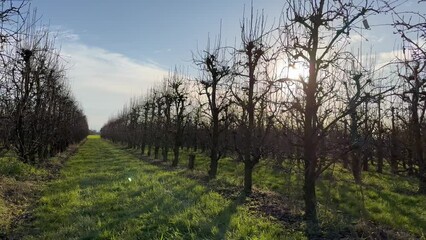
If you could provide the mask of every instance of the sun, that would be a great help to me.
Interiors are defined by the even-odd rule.
[[[292,66],[288,67],[288,71],[287,76],[289,79],[304,79],[308,74],[308,70],[303,64],[298,62],[298,63],[293,64]]]
[[[291,65],[284,61],[280,61],[277,65],[276,73],[278,78],[286,78],[296,80],[305,79],[308,75],[308,69],[301,62],[297,62]]]

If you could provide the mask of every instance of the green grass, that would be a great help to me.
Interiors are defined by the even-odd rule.
[[[9,210],[6,204],[6,202],[3,197],[0,197],[0,231],[2,232],[6,232],[9,226],[9,221],[11,220],[7,217],[11,214],[9,214]]]
[[[320,202],[327,203],[335,210],[340,210],[357,219],[362,217],[376,222],[381,223],[393,228],[408,231],[424,237],[426,233],[426,196],[417,194],[416,192],[418,187],[417,179],[408,177],[398,176],[387,174],[380,174],[373,171],[363,172],[363,182],[362,187],[353,183],[351,174],[345,169],[336,166],[334,171],[330,170],[325,174],[333,175],[333,181],[327,180],[320,181],[319,186],[319,191]]]
[[[88,138],[86,139],[100,139],[100,135],[90,135],[86,137]]]
[[[323,226],[327,228],[341,229],[360,221],[371,220],[397,230],[407,231],[425,238],[426,234],[426,196],[416,194],[418,183],[416,178],[392,175],[388,173],[378,174],[374,170],[362,173],[363,179],[362,188],[354,182],[351,173],[337,164],[322,174],[317,184],[317,191],[319,206],[318,214]],[[302,189],[303,181],[303,175],[301,167],[285,162],[282,167],[278,168],[270,161],[262,160],[255,168],[253,175],[255,188],[277,192],[288,197],[294,201],[295,211],[302,211],[303,197]],[[220,160],[219,164],[217,180],[231,185],[242,186],[243,182],[243,165],[228,157]],[[195,165],[196,170],[206,174],[209,166],[209,159],[205,154],[197,153]],[[181,151],[180,167],[186,167],[188,160],[188,151]]]
[[[31,165],[27,164],[24,163],[18,160],[15,156],[11,155],[12,156],[7,156],[0,158],[0,176],[8,177],[13,178],[17,180],[32,180],[41,178],[46,176],[47,175],[47,171],[41,168],[37,168]]]
[[[280,224],[252,213],[242,204],[243,196],[233,201],[227,199],[194,181],[180,175],[180,171],[167,171],[139,160],[132,155],[95,136],[91,136],[84,145],[80,147],[78,153],[69,159],[58,180],[53,181],[46,187],[34,213],[35,220],[29,228],[21,229],[28,234],[25,239],[304,239],[303,233],[287,231]]]
[[[40,180],[46,177],[48,173],[45,169],[39,168],[23,163],[16,158],[12,153],[9,153],[0,158],[0,238],[3,238],[11,229],[13,219],[20,214],[24,212],[26,207],[30,204],[34,192],[40,189]]]

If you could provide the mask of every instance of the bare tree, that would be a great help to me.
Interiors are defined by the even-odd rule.
[[[194,61],[196,65],[200,68],[202,75],[198,81],[201,86],[200,94],[206,96],[207,100],[207,105],[209,110],[208,117],[211,123],[208,123],[210,143],[210,165],[208,173],[210,179],[216,178],[218,163],[223,154],[223,150],[220,149],[219,142],[220,135],[224,128],[220,129],[221,123],[221,115],[227,107],[229,103],[227,96],[229,91],[225,88],[221,88],[219,85],[231,75],[230,67],[228,65],[228,61],[225,56],[226,55],[225,48],[220,47],[220,36],[219,36],[216,44],[212,49],[210,46],[210,39],[208,42],[207,47]]]
[[[172,121],[171,110],[173,102],[173,96],[171,92],[170,85],[170,78],[168,78],[164,80],[162,93],[162,97],[164,100],[164,117],[165,117],[163,125],[163,151],[162,153],[163,157],[163,161],[167,161],[169,148],[169,143],[171,136]]]
[[[143,99],[141,103],[142,105],[143,113],[142,115],[143,117],[141,125],[141,135],[142,133],[141,140],[141,153],[142,155],[145,154],[145,149],[148,142],[149,135],[148,128],[149,121],[150,107],[149,101],[145,98],[146,99]]]
[[[366,16],[383,10],[388,5],[375,1],[365,1],[362,5],[354,1],[334,1],[322,0],[318,1],[287,1],[286,21],[282,27],[285,40],[283,44],[286,52],[289,56],[289,62],[302,61],[306,64],[308,71],[307,81],[300,81],[304,93],[303,104],[301,111],[303,115],[303,140],[305,173],[304,174],[304,187],[305,215],[308,221],[315,226],[317,225],[316,200],[316,178],[324,169],[318,162],[318,148],[320,141],[338,121],[349,114],[353,108],[359,106],[355,104],[337,114],[331,120],[329,110],[325,109],[325,102],[335,97],[331,94],[336,87],[336,82],[326,80],[330,79],[330,68],[338,69],[342,59],[351,59],[351,57],[344,49],[347,44],[347,40],[356,23]]]
[[[60,60],[60,52],[56,50],[54,38],[47,27],[41,25],[37,27],[38,19],[35,14],[26,14],[26,18],[22,17],[21,12],[26,3],[25,1],[1,1],[3,11],[0,17],[3,21],[12,21],[6,23],[2,21],[0,36],[2,47],[0,54],[2,61],[0,87],[0,120],[2,124],[0,128],[0,133],[3,134],[0,148],[11,146],[21,161],[33,164],[40,163],[56,153],[64,150],[68,145],[81,140],[88,134],[87,120],[71,93],[65,81],[65,71]]]
[[[174,128],[173,132],[174,144],[173,149],[174,157],[172,162],[172,166],[175,167],[179,164],[179,150],[182,145],[183,137],[184,133],[186,112],[185,111],[187,107],[188,103],[188,94],[187,87],[185,83],[185,79],[182,73],[179,73],[176,68],[175,70],[170,78],[168,83],[169,85],[173,102],[174,116]]]
[[[409,105],[410,116],[408,124],[412,138],[412,147],[411,149],[413,162],[418,164],[419,192],[426,195],[426,161],[424,157],[423,149],[424,145],[422,136],[423,130],[422,126],[424,122],[424,118],[426,110],[426,93],[423,89],[426,85],[426,77],[425,73],[426,65],[426,17],[420,13],[411,12],[409,13],[399,13],[395,14],[394,23],[393,25],[403,41],[403,56],[398,72],[399,77],[403,80],[406,87],[404,91],[401,95],[403,101]]]
[[[268,73],[271,68],[270,64],[274,59],[274,55],[278,51],[274,51],[272,41],[266,27],[266,22],[263,13],[254,13],[252,6],[250,15],[242,20],[241,25],[241,47],[236,52],[234,68],[235,76],[232,80],[231,91],[235,103],[239,108],[240,113],[237,119],[235,132],[235,150],[244,163],[244,192],[249,195],[252,191],[253,180],[252,177],[253,170],[256,165],[264,154],[264,148],[265,140],[272,126],[274,112],[270,111],[266,111],[265,105],[267,101],[266,99],[274,83]]]
[[[1,73],[0,76],[0,156],[10,149],[10,143],[11,129],[13,124],[10,120],[9,114],[12,112],[10,101],[11,98],[10,93],[10,87],[7,76],[9,70],[8,65],[14,56],[13,51],[14,45],[21,30],[25,23],[28,1],[12,1],[2,0],[0,3],[1,4],[0,19],[0,57],[2,65],[0,68]]]

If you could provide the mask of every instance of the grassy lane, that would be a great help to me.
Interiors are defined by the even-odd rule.
[[[0,157],[0,239],[22,239],[22,227],[30,221],[32,209],[34,205],[40,197],[41,192],[46,184],[51,180],[58,177],[59,170],[63,165],[67,159],[75,153],[79,146],[79,144],[69,146],[67,150],[52,157],[41,164],[36,166],[24,163],[18,160],[15,154],[11,151]],[[21,229],[16,229],[18,227]]]
[[[234,201],[226,200],[217,193],[210,191],[196,182],[180,176],[176,172],[166,171],[138,160],[130,154],[98,138],[90,138],[68,162],[62,172],[61,178],[50,183],[46,188],[35,212],[35,220],[31,227],[23,230],[30,232],[26,239],[225,239],[294,239],[303,238],[301,233],[285,233],[281,225],[272,222],[267,219],[252,215],[238,200]]]
[[[394,229],[389,238],[395,238],[395,234],[402,234],[401,231],[417,235],[422,239],[426,239],[426,196],[417,194],[418,181],[415,177],[398,176],[389,173],[390,169],[385,165],[386,173],[382,174],[375,173],[374,165],[370,171],[362,172],[363,180],[362,191],[359,185],[355,184],[350,171],[341,167],[339,164],[327,170],[317,181],[317,192],[319,205],[318,212],[321,224],[328,231],[335,232],[344,231],[349,228],[353,231],[369,229],[366,225],[371,224],[365,220],[381,224],[382,230]],[[276,192],[288,198],[295,207],[295,212],[302,211],[303,201],[302,193],[303,179],[303,169],[298,167],[293,163],[285,162],[283,168],[279,168],[270,161],[262,160],[254,169],[253,180],[256,188],[263,190]],[[217,180],[242,189],[244,173],[244,167],[242,163],[238,163],[229,157],[220,160],[219,164]],[[195,163],[196,173],[206,177],[209,166],[209,157],[201,153],[197,153]],[[186,168],[188,161],[188,151],[182,151],[180,164],[181,168]],[[131,151],[137,156],[141,150],[126,150]],[[373,225],[372,227],[381,232],[381,230]],[[399,239],[406,239],[403,234]],[[168,159],[172,159],[171,152]]]

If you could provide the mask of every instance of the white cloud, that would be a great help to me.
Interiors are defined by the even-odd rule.
[[[358,43],[362,41],[363,40],[365,39],[360,35],[358,34],[352,34],[349,39],[350,42],[353,43]]]
[[[58,30],[58,36],[61,40],[70,41],[76,41],[80,40],[80,39],[79,35],[75,34],[74,31],[70,30]]]
[[[118,53],[114,53],[104,49],[88,46],[74,41],[62,44],[62,54],[67,64],[67,73],[72,90],[76,98],[81,104],[88,118],[90,128],[99,129],[108,119],[113,114],[122,109],[123,105],[127,103],[131,97],[143,95],[151,87],[162,80],[163,76],[167,75],[167,71],[151,63],[142,63]]]
[[[378,62],[381,63],[386,63],[394,61],[396,58],[401,56],[402,51],[400,50],[394,50],[392,51],[379,53],[378,56]]]
[[[394,67],[389,64],[395,63],[399,61],[398,59],[402,59],[403,57],[403,51],[401,50],[393,50],[391,51],[378,53],[377,56],[377,69],[380,69],[386,66],[392,67]]]
[[[383,42],[384,41],[384,37],[382,36],[378,36],[376,32],[375,34],[374,31],[367,30],[367,31],[362,34],[362,35],[358,33],[352,33],[349,38],[349,41],[352,43],[359,43],[363,42],[365,44],[372,44],[374,43],[379,44]]]
[[[75,30],[64,28],[63,26],[59,25],[43,25],[43,24],[38,28],[40,28],[39,30],[43,32],[48,31],[52,38],[52,36],[59,42],[75,42],[79,40],[80,40],[80,36],[73,31]]]
[[[155,53],[159,53],[170,52],[172,51],[171,48],[166,48],[168,49],[159,49],[154,51]]]

